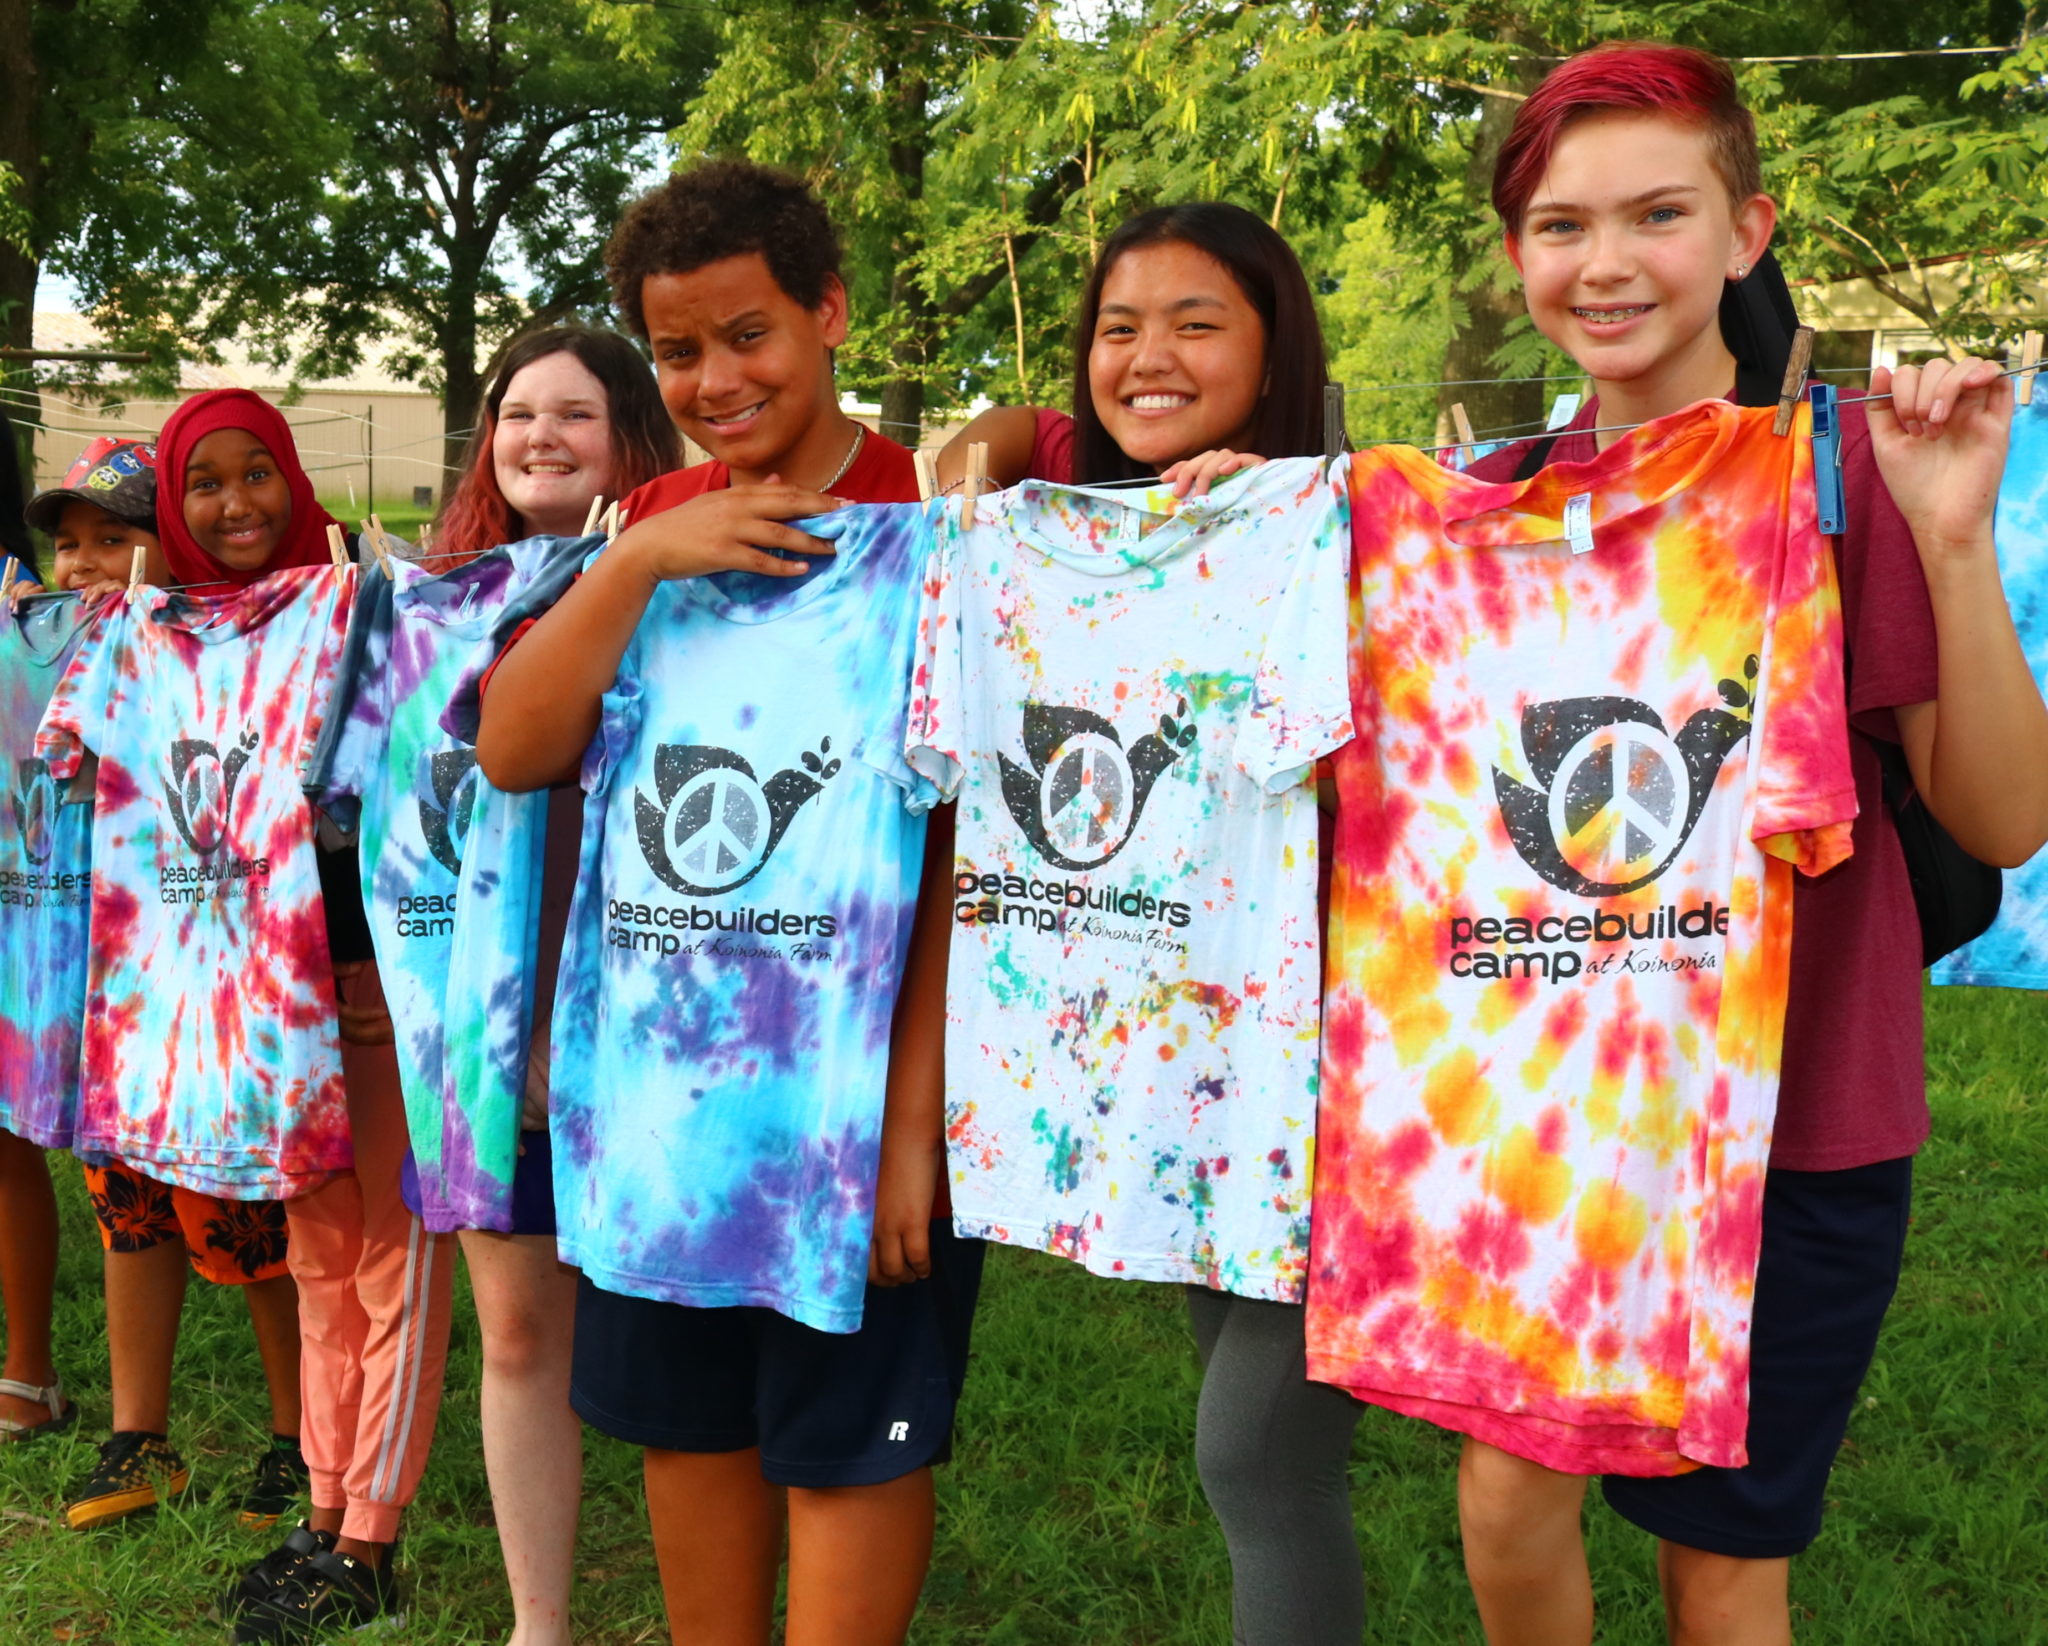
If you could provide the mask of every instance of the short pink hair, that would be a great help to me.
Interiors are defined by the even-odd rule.
[[[1582,52],[1555,67],[1519,108],[1496,162],[1492,182],[1492,202],[1509,234],[1516,233],[1560,137],[1577,120],[1591,114],[1620,111],[1658,114],[1707,133],[1714,164],[1737,205],[1763,191],[1754,120],[1741,101],[1732,71],[1721,58],[1693,48],[1642,42],[1613,42]]]

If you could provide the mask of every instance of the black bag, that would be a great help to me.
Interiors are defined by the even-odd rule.
[[[1920,800],[1902,747],[1883,739],[1870,738],[1882,768],[1884,800],[1894,819],[1921,926],[1923,966],[1929,966],[1983,934],[1993,924],[2002,902],[2002,872],[1966,853]]]

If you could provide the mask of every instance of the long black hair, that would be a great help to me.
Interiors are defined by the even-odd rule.
[[[1265,385],[1253,418],[1251,444],[1259,456],[1273,458],[1322,454],[1323,446],[1323,391],[1328,381],[1327,354],[1308,282],[1294,251],[1275,229],[1249,210],[1223,202],[1193,202],[1153,208],[1124,221],[1106,240],[1083,294],[1076,328],[1073,397],[1075,481],[1084,483],[1136,478],[1145,473],[1108,435],[1095,411],[1088,364],[1106,279],[1120,257],[1137,247],[1182,242],[1208,255],[1228,270],[1264,324],[1266,341]]]

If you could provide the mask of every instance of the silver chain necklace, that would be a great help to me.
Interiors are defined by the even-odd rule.
[[[855,423],[856,435],[844,458],[832,476],[818,489],[828,493],[848,472],[863,448],[867,431],[864,425]]]

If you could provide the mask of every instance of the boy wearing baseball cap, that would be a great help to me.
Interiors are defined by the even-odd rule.
[[[55,555],[51,586],[99,595],[126,586],[137,545],[145,550],[144,582],[161,585],[170,579],[155,528],[156,469],[154,445],[104,435],[87,446],[58,486],[39,492],[23,510],[26,524],[52,537]]]

